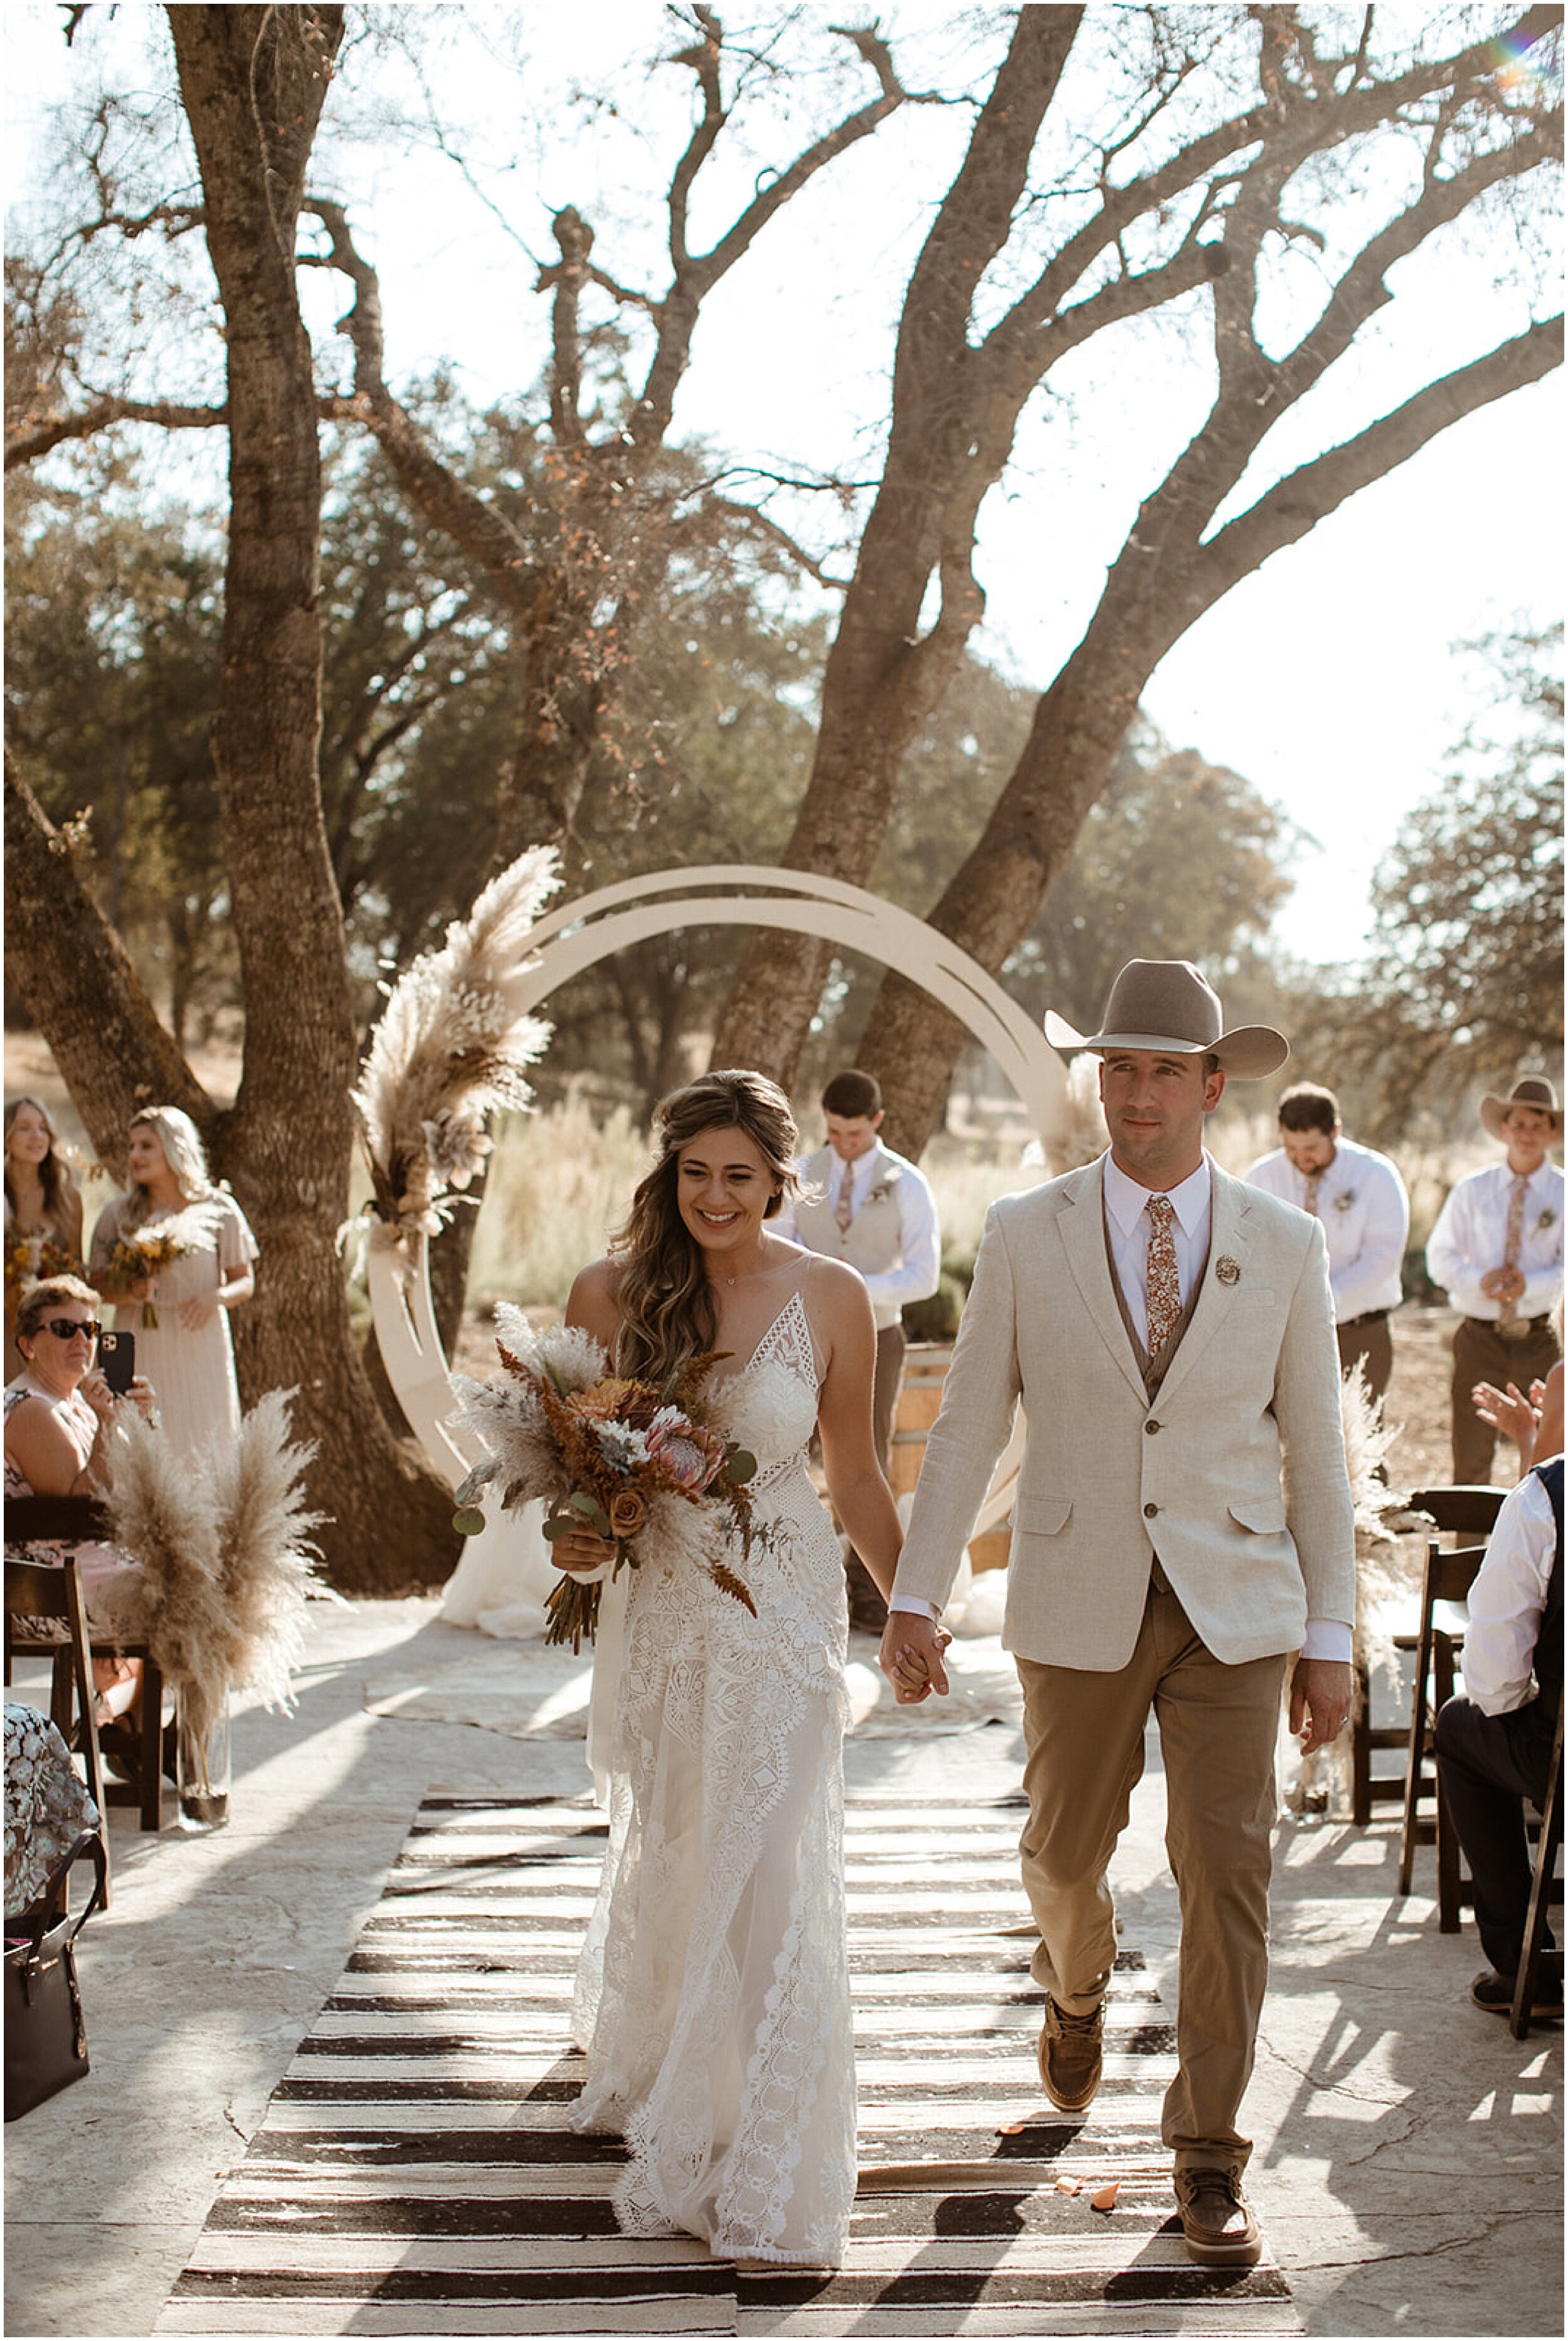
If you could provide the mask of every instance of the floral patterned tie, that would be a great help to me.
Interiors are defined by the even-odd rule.
[[[1513,1176],[1507,1213],[1503,1266],[1506,1269],[1517,1270],[1523,1242],[1524,1213],[1529,1180],[1525,1175]],[[1500,1302],[1500,1323],[1508,1324],[1517,1321],[1518,1309],[1513,1300]]]
[[[1181,1297],[1172,1230],[1175,1214],[1168,1196],[1151,1196],[1146,1208],[1151,1225],[1146,1260],[1146,1310],[1148,1324],[1148,1350],[1152,1360],[1168,1344],[1181,1313]]]
[[[843,1167],[835,1209],[835,1219],[841,1234],[848,1234],[855,1215],[853,1194],[853,1164],[846,1162]]]
[[[1318,1216],[1318,1207],[1319,1192],[1325,1173],[1325,1169],[1317,1169],[1304,1173],[1305,1189],[1304,1207],[1308,1215]]]

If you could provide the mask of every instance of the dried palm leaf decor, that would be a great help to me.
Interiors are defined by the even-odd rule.
[[[521,1007],[522,978],[537,963],[530,954],[530,936],[540,910],[561,882],[555,850],[542,847],[522,854],[483,889],[468,919],[449,925],[444,948],[419,958],[396,981],[373,1034],[354,1096],[374,1186],[372,1214],[382,1239],[405,1246],[414,1232],[433,1236],[451,1215],[457,1191],[466,1189],[492,1147],[482,1120],[493,1109],[526,1107],[533,1094],[525,1074],[547,1047],[552,1029]]]

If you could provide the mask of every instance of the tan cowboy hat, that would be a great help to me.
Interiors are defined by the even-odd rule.
[[[1563,1136],[1565,1118],[1558,1104],[1554,1085],[1542,1077],[1527,1077],[1517,1081],[1506,1100],[1489,1093],[1480,1100],[1480,1118],[1489,1135],[1501,1141],[1506,1139],[1505,1117],[1513,1107],[1525,1106],[1549,1115],[1554,1137]]]
[[[1223,1008],[1216,993],[1192,962],[1133,961],[1123,968],[1113,983],[1099,1033],[1083,1037],[1052,1011],[1043,1020],[1047,1040],[1062,1051],[1134,1049],[1167,1054],[1214,1053],[1226,1074],[1240,1080],[1260,1079],[1275,1071],[1290,1054],[1288,1041],[1274,1029],[1255,1024],[1225,1032]]]

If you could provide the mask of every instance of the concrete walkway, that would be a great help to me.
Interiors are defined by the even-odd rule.
[[[211,1838],[139,1835],[128,1810],[113,1814],[116,1905],[82,1937],[92,2076],[6,2131],[6,2332],[11,2335],[147,2336],[201,2229],[222,2173],[237,2162],[292,2055],[333,1985],[426,1789],[438,1785],[510,1795],[580,1794],[587,1785],[581,1741],[514,1739],[473,1726],[372,1717],[362,1704],[366,1675],[426,1672],[497,1646],[436,1622],[434,1602],[317,1607],[295,1717],[237,1716],[233,1825]],[[1503,2023],[1471,2008],[1464,1991],[1480,1961],[1474,1936],[1441,1937],[1430,1891],[1395,1900],[1396,1830],[1385,1820],[1370,1829],[1287,1824],[1278,1841],[1274,1978],[1247,2114],[1256,2142],[1251,2189],[1309,2333],[1506,2336],[1562,2333],[1562,2039],[1553,2027],[1515,2044]],[[855,1739],[849,1749],[851,1783],[992,1797],[1016,1788],[1021,1761],[1017,1730],[996,1725],[955,1735]],[[1161,1845],[1163,1788],[1154,1751],[1116,1870],[1123,1924],[1175,2005],[1176,1911]],[[1433,1855],[1423,1853],[1416,1882],[1431,1889]]]

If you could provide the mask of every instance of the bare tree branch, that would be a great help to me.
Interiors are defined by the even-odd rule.
[[[75,413],[24,419],[7,432],[5,462],[5,471],[31,463],[62,443],[86,438],[118,422],[143,423],[171,429],[212,428],[228,423],[228,404],[209,406],[164,402],[142,402],[109,395]]]
[[[755,506],[719,496],[709,498],[708,509],[729,515],[783,548],[800,569],[827,589],[838,592],[847,591],[851,580],[831,576],[779,523]]]
[[[1560,315],[1543,322],[1425,388],[1352,438],[1288,474],[1198,551],[1183,593],[1196,612],[1206,609],[1275,552],[1297,540],[1351,495],[1407,461],[1452,423],[1543,377],[1563,362],[1563,319]]]

